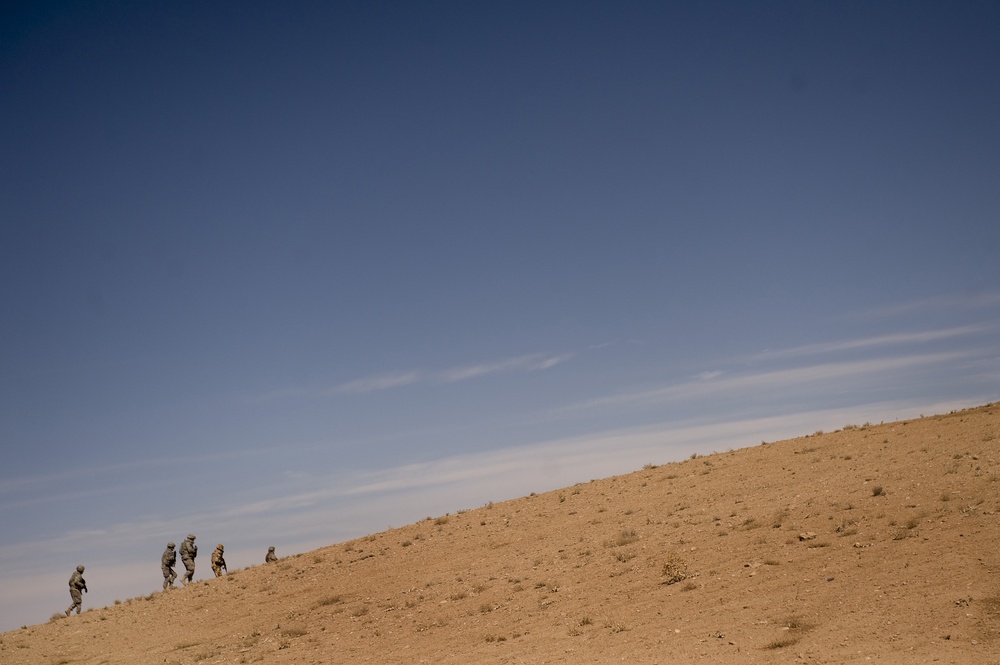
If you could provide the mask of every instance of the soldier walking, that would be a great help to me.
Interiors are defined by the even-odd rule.
[[[176,563],[175,543],[169,541],[161,558],[161,569],[164,577],[163,588],[165,590],[171,587],[176,579],[176,574],[173,568]]]
[[[224,545],[220,543],[213,552],[211,556],[211,563],[212,569],[216,577],[221,576],[224,569],[227,573],[228,572],[223,554],[224,550]]]
[[[194,542],[195,538],[195,534],[189,534],[186,539],[182,544],[180,548],[180,556],[186,570],[185,574],[182,578],[182,582],[186,584],[192,582],[195,570],[195,559],[197,555],[197,547]]]
[[[277,557],[275,553],[275,547],[271,545],[268,549],[265,559],[265,563],[277,562]]]
[[[77,614],[80,614],[82,607],[82,592],[88,592],[86,583],[82,575],[85,569],[83,565],[78,565],[69,579],[69,590],[73,604],[65,611],[66,617],[70,616],[71,612],[75,609]]]

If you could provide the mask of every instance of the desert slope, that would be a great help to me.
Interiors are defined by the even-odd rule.
[[[841,430],[704,456],[427,520],[166,592],[0,635],[0,662],[32,664],[239,663],[663,663],[876,662],[1000,663],[1000,482],[1000,403],[949,414],[886,424],[848,426]]]

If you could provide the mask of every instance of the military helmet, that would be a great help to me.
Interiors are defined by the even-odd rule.
[[[220,544],[217,545],[217,549],[222,550],[224,550],[224,545],[220,543]]]
[[[275,551],[275,547],[274,546],[270,546],[268,549],[268,551]]]
[[[171,541],[167,543],[167,548],[171,549],[175,548],[175,543]]]
[[[188,534],[187,539],[190,540],[195,540],[195,538],[196,538],[194,534]]]
[[[85,568],[83,565],[78,565],[76,568],[77,571],[81,573],[84,572]]]

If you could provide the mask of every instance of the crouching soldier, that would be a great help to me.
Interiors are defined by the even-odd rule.
[[[276,555],[274,546],[269,546],[265,559],[265,563],[275,562],[278,560]]]
[[[218,544],[211,557],[211,563],[213,571],[216,577],[222,576],[224,570],[228,572],[223,554],[224,550],[223,544]]]
[[[175,543],[169,541],[161,558],[161,569],[164,577],[163,588],[165,590],[172,587],[176,578],[176,574],[173,568],[176,563]]]
[[[82,575],[85,569],[83,565],[78,565],[69,580],[69,590],[73,604],[64,612],[68,617],[75,608],[77,614],[80,614],[82,607],[82,592],[88,592],[86,583]]]

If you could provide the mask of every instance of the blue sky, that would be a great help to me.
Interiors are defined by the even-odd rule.
[[[440,514],[682,458],[841,426],[935,413],[1000,399],[1000,41],[1000,6],[990,2],[141,3],[35,2],[5,7],[0,24],[0,499],[0,630],[43,621],[69,604],[66,582],[75,564],[87,564],[88,608],[157,590],[163,545],[194,531],[202,544],[201,579],[213,544],[224,541],[233,568],[257,563],[272,543],[282,556]]]

